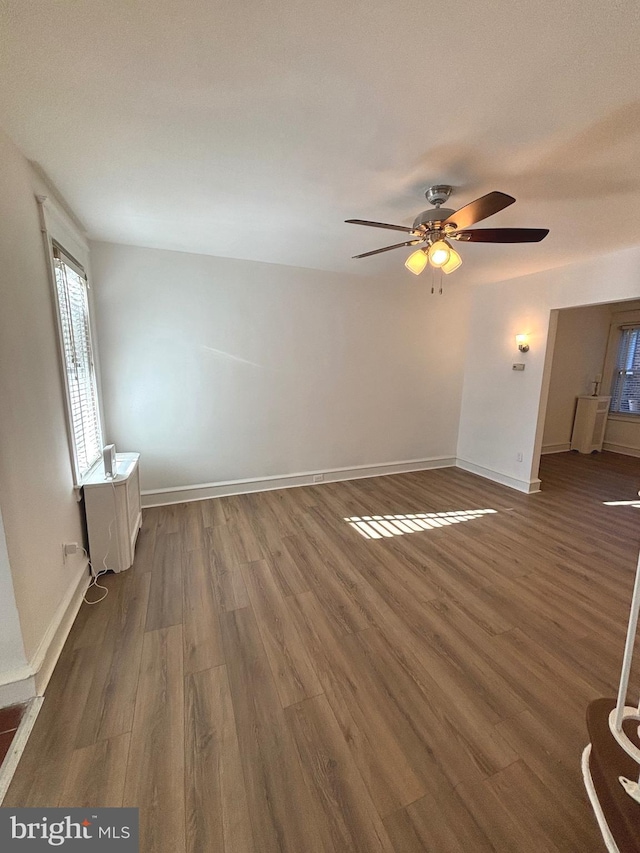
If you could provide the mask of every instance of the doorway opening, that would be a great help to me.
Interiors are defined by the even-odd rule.
[[[535,470],[538,477],[540,455],[575,452],[586,453],[605,451],[640,457],[640,300],[558,309],[551,312],[545,371],[541,397],[540,422],[536,444],[537,456]]]

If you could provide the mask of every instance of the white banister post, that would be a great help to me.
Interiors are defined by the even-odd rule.
[[[621,731],[622,722],[633,654],[640,606],[640,555],[639,555],[633,593],[621,674],[616,708],[615,723],[616,730]]]

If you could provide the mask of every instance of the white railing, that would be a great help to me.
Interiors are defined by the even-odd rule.
[[[639,556],[633,592],[620,681],[616,706],[609,715],[609,727],[614,737],[618,743],[632,759],[640,765],[640,749],[632,742],[623,729],[624,722],[630,720],[640,724],[640,706],[629,706],[625,705],[628,688],[635,643],[640,607],[640,556]],[[635,800],[640,802],[640,778],[634,781],[620,775],[619,780],[627,793]]]

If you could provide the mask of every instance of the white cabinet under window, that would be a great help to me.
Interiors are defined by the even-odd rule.
[[[142,518],[140,496],[138,453],[117,453],[116,458],[116,472],[113,478],[106,478],[102,461],[85,479],[83,487],[90,557],[95,574],[107,569],[119,572],[129,568],[133,562],[136,541]]]
[[[571,449],[587,454],[596,451],[602,451],[609,407],[611,398],[602,396],[580,396],[578,399],[571,440]]]

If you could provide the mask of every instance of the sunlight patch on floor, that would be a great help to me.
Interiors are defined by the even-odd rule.
[[[388,538],[427,530],[431,530],[475,519],[487,514],[493,514],[497,512],[494,508],[433,513],[426,513],[344,517],[346,522],[365,538],[370,539]]]
[[[616,501],[604,501],[603,504],[609,506],[630,506],[636,508],[640,508],[640,500],[636,500]]]

